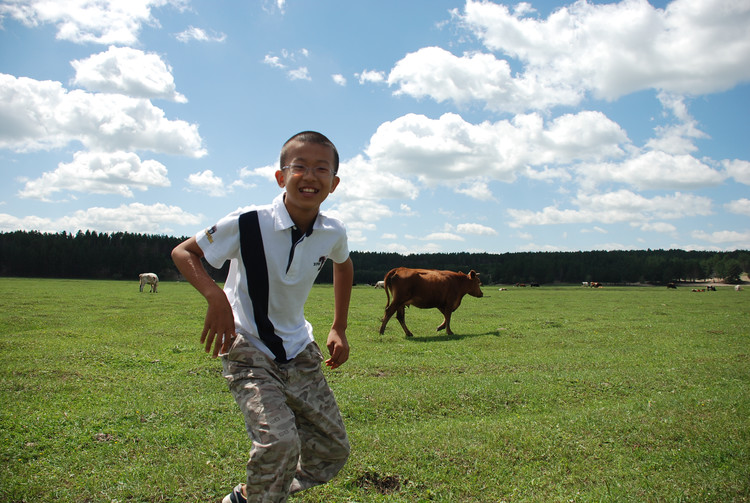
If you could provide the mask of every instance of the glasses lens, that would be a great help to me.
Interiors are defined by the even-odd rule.
[[[321,166],[310,168],[302,165],[294,164],[285,167],[282,169],[289,169],[293,175],[297,176],[306,174],[310,169],[316,177],[323,178],[331,177],[332,171],[329,167]]]

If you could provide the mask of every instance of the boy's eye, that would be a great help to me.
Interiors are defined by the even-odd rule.
[[[292,164],[282,169],[288,168],[293,175],[303,175],[307,173],[308,169],[311,169],[313,174],[317,177],[321,178],[325,178],[329,177],[332,173],[331,167],[323,166],[319,166],[311,168],[308,168],[305,166],[297,164]]]

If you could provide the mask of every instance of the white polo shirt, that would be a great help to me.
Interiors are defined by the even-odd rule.
[[[304,305],[316,278],[328,258],[339,264],[348,259],[349,253],[345,229],[341,221],[319,213],[310,232],[299,237],[296,243],[292,243],[294,224],[284,205],[282,192],[270,205],[245,207],[229,214],[212,227],[198,233],[196,239],[206,259],[213,267],[220,268],[226,260],[230,260],[230,266],[224,289],[233,310],[237,332],[243,335],[271,358],[283,363],[295,357],[314,339],[312,325],[304,318]]]

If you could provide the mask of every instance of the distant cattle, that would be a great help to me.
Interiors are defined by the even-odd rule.
[[[530,287],[540,287],[540,284],[538,283],[532,283],[531,282]]]
[[[159,281],[158,276],[154,273],[139,273],[140,285],[140,292],[143,292],[143,288],[146,284],[150,285],[150,292],[154,293],[158,292],[157,291]]]
[[[431,270],[427,269],[413,269],[401,267],[393,269],[387,273],[384,280],[387,299],[387,303],[379,333],[383,334],[388,321],[395,313],[407,337],[413,336],[405,324],[405,307],[411,305],[421,309],[436,308],[444,315],[444,321],[437,327],[438,331],[445,329],[447,334],[453,335],[450,325],[451,315],[460,305],[462,299],[466,293],[478,298],[483,296],[479,274],[472,270],[467,274],[460,272]]]
[[[708,286],[707,287],[707,291],[716,291],[716,290],[715,286],[711,285],[710,285]]]
[[[602,284],[599,282],[590,282],[589,284],[591,288],[602,288]]]
[[[585,281],[583,282],[582,283],[582,287],[589,287],[589,282]]]
[[[671,282],[666,285],[668,289],[676,289],[677,287],[675,283]]]
[[[375,282],[377,283],[373,286],[376,288],[385,288],[385,282],[381,280],[382,281]]]
[[[742,289],[743,288],[739,285],[735,285],[734,289],[736,290],[734,291],[741,291]]]
[[[526,284],[522,283],[516,283],[515,286],[518,287],[526,287]]]

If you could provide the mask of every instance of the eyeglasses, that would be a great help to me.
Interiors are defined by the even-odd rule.
[[[315,177],[323,179],[328,178],[333,174],[333,170],[329,167],[325,166],[321,166],[309,167],[297,164],[294,164],[282,167],[282,170],[289,169],[292,174],[296,176],[302,175],[306,175],[310,169]]]

